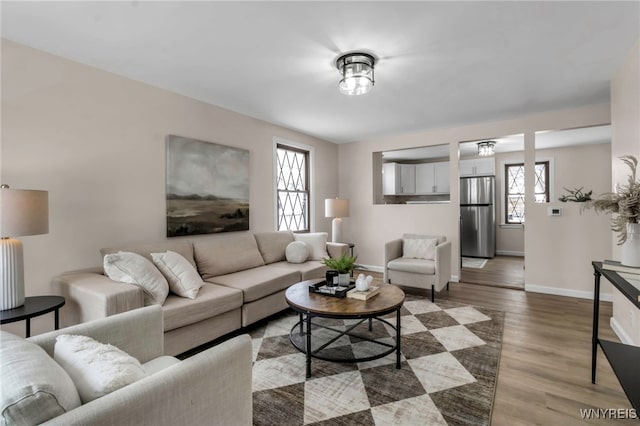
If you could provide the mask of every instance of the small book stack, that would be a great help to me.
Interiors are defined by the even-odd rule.
[[[604,260],[602,266],[603,269],[632,274],[640,275],[640,267],[636,267],[623,265],[618,261],[608,260]]]
[[[380,287],[376,286],[370,286],[368,290],[364,291],[359,291],[355,289],[355,288],[347,292],[347,297],[362,300],[367,300],[377,295],[380,291]]]

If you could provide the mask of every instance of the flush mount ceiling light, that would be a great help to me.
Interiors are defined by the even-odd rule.
[[[478,154],[481,156],[491,156],[495,154],[495,146],[496,142],[494,141],[484,141],[478,143]]]
[[[349,95],[361,95],[369,92],[374,84],[374,68],[376,60],[372,55],[364,53],[355,52],[342,55],[336,60],[336,65],[342,76],[339,85],[341,93]]]

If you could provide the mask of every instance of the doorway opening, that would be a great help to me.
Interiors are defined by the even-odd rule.
[[[524,261],[525,257],[524,242],[524,170],[509,165],[524,163],[524,133],[505,137],[461,142],[459,146],[460,241],[460,282],[524,290]]]

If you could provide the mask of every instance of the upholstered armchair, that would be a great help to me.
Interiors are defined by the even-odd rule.
[[[435,236],[411,234],[404,234],[402,239],[396,239],[385,244],[384,281],[391,284],[424,289],[431,289],[431,300],[434,301],[434,292],[442,290],[446,285],[447,291],[451,273],[451,242],[447,241],[445,236]]]

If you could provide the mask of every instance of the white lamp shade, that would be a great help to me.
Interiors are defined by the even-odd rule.
[[[349,199],[341,199],[335,198],[333,199],[325,199],[325,217],[341,218],[345,217],[349,217]]]
[[[48,214],[48,192],[37,190],[18,190],[7,188],[0,188],[0,237],[4,238],[42,234],[47,234],[49,229]]]

